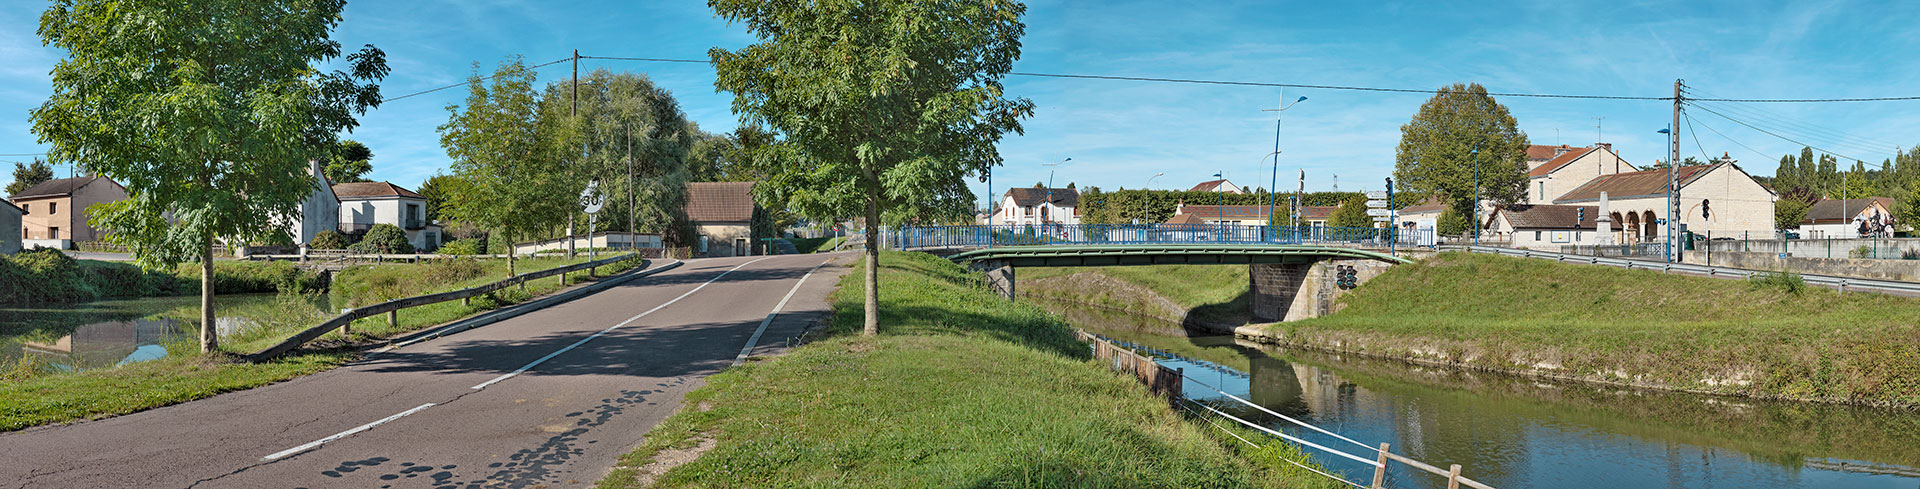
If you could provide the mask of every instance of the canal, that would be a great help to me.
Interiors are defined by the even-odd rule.
[[[99,301],[59,306],[0,306],[0,371],[25,363],[59,373],[112,367],[198,351],[199,296],[181,296]],[[286,316],[302,322],[331,308],[326,294],[279,296],[272,294],[240,294],[217,296],[215,326],[224,339],[245,334],[251,328]]]
[[[1226,398],[1199,383],[1209,384],[1271,410],[1318,426],[1366,444],[1390,443],[1394,452],[1444,468],[1457,462],[1467,476],[1500,488],[1546,487],[1559,488],[1916,488],[1920,480],[1920,413],[1872,408],[1765,401],[1552,382],[1273,347],[1222,336],[1196,334],[1161,319],[1081,305],[1033,299],[1084,330],[1154,350],[1163,365],[1183,369],[1191,379],[1185,391],[1195,401],[1316,443],[1364,456],[1368,453],[1351,443],[1310,431]],[[1387,487],[1445,488],[1444,479],[1391,463]],[[1373,468],[1341,457],[1315,453],[1315,461],[1363,484],[1370,481]],[[1282,442],[1270,436],[1260,443]]]

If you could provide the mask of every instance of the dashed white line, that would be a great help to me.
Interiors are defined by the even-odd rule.
[[[731,273],[741,268],[771,257],[764,257],[743,263],[726,271],[695,288],[667,302],[632,317],[618,324],[609,327],[532,362],[511,372],[471,387],[478,390],[521,374],[561,354],[571,350],[606,333],[629,324],[639,319],[679,301],[687,297]]]
[[[400,413],[339,433],[311,442],[263,457],[261,461],[269,461],[293,455],[316,448],[326,443],[344,438],[373,428],[379,425],[419,412],[435,405],[434,403],[427,403]]]
[[[829,261],[824,261],[814,267],[799,280],[779,302],[759,325],[757,329],[751,336],[739,354],[733,362],[731,366],[737,366],[743,363],[751,350],[756,346],[757,342],[771,322],[790,300],[805,281],[819,268]]]

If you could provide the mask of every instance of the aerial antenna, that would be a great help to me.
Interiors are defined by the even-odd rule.
[[[1604,116],[1597,116],[1593,118],[1596,120],[1596,145],[1604,140],[1603,135],[1603,124]]]

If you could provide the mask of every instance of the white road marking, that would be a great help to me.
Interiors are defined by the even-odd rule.
[[[472,387],[475,391],[513,377],[531,369],[540,364],[581,345],[608,332],[627,325],[639,319],[679,301],[700,290],[730,273],[753,263],[770,258],[764,257],[743,263],[726,271],[695,288],[667,302],[632,317],[618,324],[609,327],[530,363],[514,371],[497,377]]]
[[[263,457],[262,461],[269,461],[293,455],[316,448],[326,443],[344,438],[373,428],[379,425],[419,412],[435,405],[434,403],[427,403],[400,413],[339,433],[311,442]]]
[[[814,267],[797,282],[759,325],[757,329],[751,336],[731,366],[737,366],[743,363],[751,350],[756,346],[757,342],[771,322],[790,300],[805,281],[819,268],[832,259],[829,259]]]

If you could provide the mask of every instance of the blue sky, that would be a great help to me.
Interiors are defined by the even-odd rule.
[[[1031,2],[1019,71],[1429,89],[1456,82],[1476,81],[1497,92],[1667,96],[1679,77],[1703,95],[1746,98],[1809,98],[1919,95],[1920,2],[1514,2],[1216,2]],[[1276,88],[1010,77],[1008,89],[1038,106],[1023,135],[1009,137],[1000,147],[1008,165],[996,172],[995,191],[1047,179],[1047,162],[1073,158],[1058,168],[1057,185],[1140,188],[1156,172],[1155,188],[1186,188],[1218,171],[1244,186],[1267,186],[1274,129],[1271,109],[1284,95]],[[614,7],[594,2],[472,1],[350,2],[334,38],[350,48],[369,42],[387,51],[393,72],[382,86],[388,97],[458,82],[479,62],[485,69],[516,53],[535,63],[565,58],[575,48],[585,55],[702,59],[709,47],[738,47],[754,41],[741,29],[715,18],[702,2],[642,2]],[[1281,141],[1283,178],[1305,169],[1308,190],[1343,189],[1377,189],[1390,173],[1399,129],[1427,97],[1423,95],[1287,88],[1284,98],[1311,97],[1287,112]],[[1722,104],[1720,110],[1771,131],[1876,164],[1900,146],[1920,145],[1920,101],[1834,104]],[[1610,142],[1627,160],[1641,164],[1663,157],[1669,102],[1501,98],[1535,144]],[[435,130],[463,93],[458,88],[390,103],[366,115],[351,137],[368,144],[375,153],[373,178],[412,187],[449,164]],[[35,32],[42,3],[21,0],[0,7],[0,94],[0,154],[44,151],[29,130],[28,112],[48,95],[48,71],[62,53],[41,46]],[[715,133],[735,127],[728,94],[714,92],[712,70],[705,65],[583,60],[580,68],[642,72],[675,94],[691,118]],[[1753,174],[1772,175],[1778,157],[1801,147],[1696,109],[1698,142],[1682,127],[1683,156],[1729,153]],[[542,82],[565,79],[565,63],[541,69]],[[29,158],[0,155],[0,162]]]

